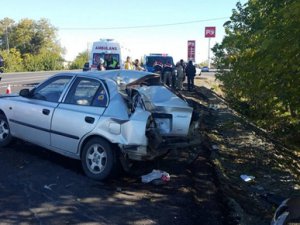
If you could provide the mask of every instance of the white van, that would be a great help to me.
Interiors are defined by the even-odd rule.
[[[89,69],[92,70],[96,70],[101,58],[104,60],[104,65],[106,69],[107,70],[114,69],[118,69],[122,66],[121,55],[121,49],[120,44],[112,39],[100,39],[100,40],[93,43],[91,51],[89,57]]]

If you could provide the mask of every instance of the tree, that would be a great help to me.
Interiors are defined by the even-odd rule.
[[[208,60],[207,60],[200,62],[199,65],[201,67],[208,66]]]
[[[290,126],[292,123],[294,127],[300,126],[300,101],[299,97],[300,91],[300,44],[299,40],[300,32],[300,2],[296,0],[284,0],[280,1],[268,0],[260,1],[254,0],[250,0],[245,4],[237,3],[236,7],[233,11],[231,18],[224,24],[226,35],[221,44],[214,45],[213,51],[215,54],[215,62],[219,68],[230,68],[230,71],[222,71],[216,76],[223,82],[227,98],[235,105],[243,105],[250,117],[265,127],[270,129],[279,130],[284,126]]]
[[[0,21],[0,37],[1,39],[0,50],[6,49],[7,51],[10,47],[10,36],[9,34],[15,22],[11,19],[7,17]]]
[[[88,61],[88,51],[86,51],[88,50],[84,51],[78,54],[73,62],[71,63],[70,68],[71,69],[82,69],[84,64]]]
[[[23,62],[25,63],[23,67],[26,70],[32,71],[41,70],[50,70],[59,69],[63,68],[63,61],[62,57],[64,50],[56,40],[56,35],[57,29],[50,24],[48,20],[42,19],[36,21],[29,19],[22,19],[20,22],[16,23],[12,20],[8,18],[6,18],[0,21],[0,36],[5,37],[9,37],[7,43],[9,40],[9,48],[13,48],[17,50],[20,54]],[[1,50],[6,48],[5,43],[2,42]],[[7,27],[9,27],[9,31],[7,31]]]
[[[3,58],[5,63],[4,70],[4,72],[18,72],[23,71],[23,63],[22,65],[23,60],[22,60],[20,52],[16,49],[15,48],[11,48],[9,51],[9,52],[6,50],[1,50],[0,52],[0,56],[1,54]]]

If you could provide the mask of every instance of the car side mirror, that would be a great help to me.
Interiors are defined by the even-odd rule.
[[[32,96],[30,95],[32,95],[30,90],[28,89],[21,89],[19,93],[20,96],[28,98]]]

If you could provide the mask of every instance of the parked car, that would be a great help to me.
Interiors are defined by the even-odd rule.
[[[201,68],[201,72],[209,72],[209,68],[206,66],[205,66]]]
[[[86,62],[83,67],[83,71],[89,71],[90,69],[89,62]]]
[[[0,148],[9,145],[13,138],[19,138],[72,158],[81,160],[83,170],[88,177],[101,181],[111,175],[120,161],[124,164],[130,160],[151,160],[166,153],[170,148],[171,144],[176,140],[188,137],[190,129],[197,123],[194,118],[193,108],[189,106],[185,99],[173,92],[168,87],[161,83],[158,75],[147,72],[127,70],[113,70],[109,71],[99,71],[60,73],[51,77],[31,90],[27,89],[22,89],[19,94],[0,95]]]

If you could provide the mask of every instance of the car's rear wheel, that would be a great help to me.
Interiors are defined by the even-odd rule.
[[[81,156],[81,160],[84,172],[89,177],[96,180],[103,180],[109,177],[113,172],[116,162],[116,158],[114,150],[110,144],[106,141],[100,138],[92,138],[92,139],[88,141],[85,145]]]
[[[0,114],[0,147],[4,147],[10,144],[12,140],[12,136],[11,135],[9,125],[6,116],[2,114]]]

